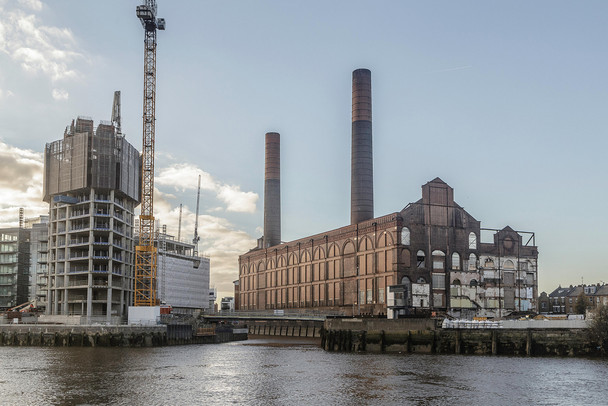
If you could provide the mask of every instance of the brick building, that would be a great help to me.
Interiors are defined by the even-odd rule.
[[[498,317],[514,312],[526,312],[536,308],[537,288],[537,252],[534,233],[516,231],[508,227],[501,229],[482,229],[480,223],[455,202],[453,189],[438,177],[422,186],[422,198],[399,211],[379,217],[373,216],[373,188],[371,72],[365,68],[353,71],[352,104],[351,206],[351,225],[285,243],[280,242],[280,145],[278,133],[266,133],[264,233],[256,248],[239,257],[238,310],[297,309],[346,314],[386,314],[390,317],[412,313],[444,312],[457,317],[470,318],[477,316]],[[483,234],[490,235],[489,241],[482,241]]]
[[[537,248],[522,239],[522,234],[507,227],[501,230],[484,230],[493,232],[493,242],[480,242],[481,224],[453,200],[453,189],[438,177],[422,186],[422,199],[405,207],[402,211],[267,248],[259,247],[239,257],[239,310],[290,309],[311,309],[348,314],[411,313],[415,311],[439,311],[466,318],[477,316],[495,317],[518,311],[534,310],[537,296]],[[396,301],[390,291],[400,292],[404,295]]]

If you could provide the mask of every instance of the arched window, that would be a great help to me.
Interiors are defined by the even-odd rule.
[[[458,253],[456,252],[455,251],[452,255],[452,269],[455,270],[460,270],[461,268],[460,261],[460,257]]]
[[[417,283],[422,284],[427,283],[426,279],[424,277],[420,277],[417,279]]]
[[[468,266],[468,270],[471,271],[476,271],[477,269],[477,258],[475,254],[473,253],[471,253],[469,257]]]
[[[452,285],[459,286],[461,285],[461,281],[459,279],[455,279],[452,283]]]
[[[401,232],[401,244],[404,245],[410,245],[410,231],[407,227],[403,227],[402,231]]]
[[[401,281],[401,283],[406,289],[406,295],[411,295],[411,283],[410,279],[406,276],[404,276]]]
[[[514,264],[511,260],[505,260],[503,268],[506,270],[513,270],[515,269]]]
[[[469,235],[469,249],[477,249],[477,237],[475,233],[471,232]]]
[[[472,279],[470,282],[470,287],[474,287],[478,286],[478,283],[476,279]]]
[[[425,255],[424,251],[420,250],[417,253],[417,268],[425,268]]]
[[[442,251],[438,250],[434,250],[432,253],[433,269],[437,271],[442,271],[444,270],[445,260],[445,255]]]
[[[495,267],[495,265],[493,259],[490,258],[486,258],[484,264],[484,268],[486,268],[490,269]]]

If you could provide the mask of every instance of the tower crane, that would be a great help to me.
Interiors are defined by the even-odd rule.
[[[200,188],[201,176],[199,173],[198,182],[198,187],[197,198],[196,211],[195,226],[193,242],[194,246],[194,250],[193,252],[194,256],[198,256],[198,243],[200,239],[199,235],[198,234],[198,222],[199,212],[200,192]]]
[[[116,135],[122,135],[121,126],[121,91],[115,91],[114,94],[113,104],[112,111],[111,120],[116,130]]]
[[[155,115],[156,65],[157,30],[165,30],[165,19],[156,17],[157,9],[156,0],[145,0],[142,5],[137,6],[136,13],[145,31],[144,48],[144,84],[143,107],[143,140],[142,153],[141,212],[139,218],[139,240],[136,250],[135,283],[134,289],[135,293],[134,306],[158,306],[157,277],[157,251],[154,245],[154,227],[153,204],[154,178]]]

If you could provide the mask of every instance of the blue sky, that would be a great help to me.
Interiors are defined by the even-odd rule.
[[[182,233],[192,238],[198,172],[203,174],[200,225],[202,249],[211,256],[212,282],[226,296],[237,276],[237,255],[252,246],[262,227],[264,132],[280,131],[282,147],[282,238],[287,241],[345,225],[349,223],[351,71],[362,66],[372,70],[375,197],[375,215],[391,213],[420,198],[420,186],[438,176],[455,188],[455,200],[488,228],[510,227],[535,232],[540,254],[539,289],[550,290],[558,284],[608,282],[608,270],[601,258],[608,242],[606,138],[608,102],[608,55],[605,50],[607,3],[603,1],[570,2],[404,1],[158,1],[158,14],[167,20],[167,30],[159,33],[157,88],[157,217],[176,234],[179,203],[185,204]],[[61,138],[66,125],[79,114],[109,120],[114,89],[122,92],[123,131],[136,148],[141,149],[143,30],[134,13],[139,1],[0,0],[0,219],[1,224],[16,223],[18,206],[27,206],[26,216],[41,214],[41,155],[45,143]]]

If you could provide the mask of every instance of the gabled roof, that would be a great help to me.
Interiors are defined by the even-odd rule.
[[[563,288],[560,286],[554,290],[554,291],[549,294],[549,297],[563,297],[567,296],[570,292],[570,291],[574,290],[574,287],[567,287]]]

